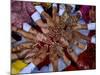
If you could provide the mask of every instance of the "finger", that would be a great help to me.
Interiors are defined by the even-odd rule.
[[[57,4],[53,3],[55,4],[52,4],[52,16],[54,22],[56,20],[57,10]]]

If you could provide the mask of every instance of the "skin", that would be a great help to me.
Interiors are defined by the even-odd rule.
[[[33,46],[37,45],[31,42],[27,42],[19,45],[18,45],[14,48],[12,48],[12,52],[15,52],[23,50],[29,48],[27,49],[32,48],[33,48]]]
[[[96,22],[96,15],[95,17],[96,13],[96,7],[94,7],[92,6],[90,11],[89,12],[90,21],[92,22]]]
[[[36,56],[33,56],[32,61],[32,63],[36,65],[36,66],[42,62],[43,62],[43,61],[46,57],[48,55],[47,50],[48,46],[46,44],[43,48],[36,53]]]
[[[50,61],[53,67],[53,72],[57,72],[58,70],[58,57],[56,52],[55,54],[53,49],[51,49],[50,52],[50,58],[49,56],[50,60]]]

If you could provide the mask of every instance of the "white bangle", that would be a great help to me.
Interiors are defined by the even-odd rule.
[[[55,3],[53,3],[52,6],[57,8],[57,4]]]
[[[40,14],[38,12],[34,12],[31,16],[31,17],[34,21],[35,22],[38,20],[42,19],[41,18]]]
[[[72,6],[71,4],[72,8],[71,12],[73,13],[75,9],[76,5],[72,4]]]
[[[96,35],[92,36],[91,41],[91,43],[96,44],[96,36],[94,36]]]
[[[89,23],[88,26],[88,30],[95,30],[96,28],[96,23]]]
[[[59,16],[62,16],[65,10],[65,5],[60,5],[59,8],[59,13],[58,11]]]
[[[35,9],[41,14],[44,10],[42,6],[35,6]]]
[[[23,30],[27,32],[31,29],[31,26],[27,23],[23,23]]]

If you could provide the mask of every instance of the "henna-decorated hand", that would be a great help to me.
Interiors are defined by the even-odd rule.
[[[47,39],[43,34],[39,33],[36,35],[36,39],[39,41],[42,41]]]
[[[36,56],[33,56],[32,59],[32,64],[33,62],[36,66],[37,65],[44,61],[44,60],[48,54],[47,51],[48,46],[47,45],[43,46],[43,49],[42,47],[40,51],[36,53]]]

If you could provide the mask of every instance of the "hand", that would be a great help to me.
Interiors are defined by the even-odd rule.
[[[17,31],[17,27],[13,26],[12,26],[11,30],[16,32]]]
[[[48,47],[42,47],[44,48],[40,50],[37,54],[37,55],[32,58],[32,62],[36,65],[37,65],[44,61],[44,60],[48,54],[46,50],[48,50],[46,48]]]
[[[68,46],[69,44],[67,40],[65,40],[62,36],[60,40],[64,46]]]
[[[48,28],[41,28],[42,32],[46,34],[47,33],[49,32]]]

